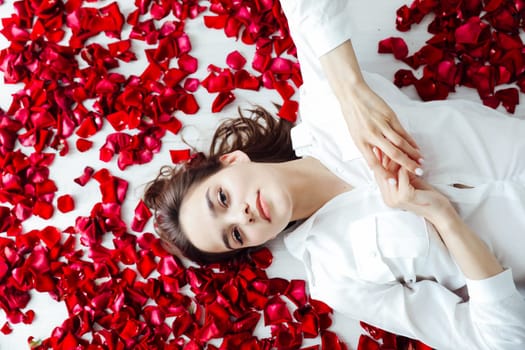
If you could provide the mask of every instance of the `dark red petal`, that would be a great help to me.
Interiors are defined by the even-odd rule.
[[[479,17],[472,17],[468,19],[466,23],[458,27],[455,31],[455,37],[457,43],[466,44],[473,44],[471,45],[477,44],[482,31],[486,26],[486,25],[482,23]]]
[[[396,59],[402,59],[408,56],[408,48],[405,42],[402,38],[398,37],[391,37],[386,39],[381,40],[378,45],[378,53],[393,53]]]
[[[506,89],[502,89],[495,92],[495,96],[499,99],[506,110],[510,113],[514,113],[516,105],[519,103],[519,93],[517,89],[515,88],[508,88]]]
[[[248,72],[243,69],[236,72],[235,71],[234,78],[234,85],[236,88],[252,90],[258,91],[260,87],[260,79],[252,75]]]
[[[255,264],[260,268],[264,269],[271,265],[273,258],[273,256],[271,252],[268,248],[262,248],[250,253],[250,255]]]

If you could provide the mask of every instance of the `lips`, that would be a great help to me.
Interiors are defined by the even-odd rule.
[[[261,217],[265,220],[269,222],[271,222],[271,218],[268,206],[264,201],[260,194],[260,191],[257,192],[256,206],[260,216]]]

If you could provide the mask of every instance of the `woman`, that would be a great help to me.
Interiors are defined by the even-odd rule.
[[[361,103],[343,101],[351,97],[337,82],[352,73],[333,74],[332,59],[342,52],[352,53],[345,21],[346,2],[328,0],[320,10],[317,3],[305,1],[295,4],[282,1],[297,46],[304,82],[301,92],[301,123],[292,129],[291,138],[297,159],[290,152],[286,121],[277,125],[259,109],[254,122],[242,118],[218,130],[209,159],[197,157],[185,166],[160,176],[146,191],[146,202],[155,209],[159,233],[193,259],[207,260],[227,258],[246,248],[261,245],[279,234],[292,222],[298,222],[288,230],[285,243],[290,252],[304,263],[312,296],[323,300],[342,313],[395,333],[418,339],[437,349],[519,349],[525,345],[525,301],[516,286],[525,294],[525,265],[522,256],[525,245],[525,187],[525,122],[502,117],[497,112],[473,103],[462,101],[422,103],[410,100],[381,77],[363,73],[365,96],[370,92],[399,116],[402,128],[390,119],[388,125],[400,135],[412,134],[404,160],[389,160],[401,153],[386,153],[390,145],[382,140],[365,143],[383,171],[372,171],[351,138],[347,123],[357,114],[344,106]],[[425,175],[419,179],[413,173],[420,174],[416,141],[425,157]],[[384,135],[394,145],[407,145],[386,131]],[[319,43],[325,34],[335,39]],[[363,86],[358,73],[357,86]]]

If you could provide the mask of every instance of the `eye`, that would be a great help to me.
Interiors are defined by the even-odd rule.
[[[227,207],[227,197],[222,188],[219,188],[217,195],[217,199],[220,204],[224,207]]]
[[[232,236],[235,241],[241,245],[243,245],[243,241],[242,238],[240,231],[236,228],[234,228],[232,232]]]

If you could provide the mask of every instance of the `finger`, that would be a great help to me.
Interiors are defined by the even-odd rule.
[[[393,175],[397,175],[400,165],[397,163],[391,160],[387,155],[383,154],[382,159],[383,157],[383,161],[382,164],[386,171]]]
[[[409,187],[410,185],[410,181],[409,177],[408,172],[405,168],[400,168],[398,172],[398,175],[399,187],[405,189]]]
[[[380,149],[374,146],[373,145],[372,150],[378,161],[378,162],[382,162],[382,153]]]
[[[385,154],[393,161],[413,173],[419,176],[423,175],[423,171],[420,164],[419,164],[409,157],[406,154],[391,143],[386,138],[378,139],[378,143],[377,145],[382,151]]]
[[[395,163],[391,162],[394,166],[393,171],[384,167],[379,161],[388,160],[388,157],[382,153],[380,149],[374,146],[372,147],[366,147],[364,150],[363,155],[369,166],[373,172],[376,178],[376,182],[379,184],[380,181],[393,185],[397,185],[397,166]]]
[[[399,183],[398,187],[399,197],[403,199],[404,200],[406,200],[412,197],[412,193],[413,189],[412,185],[410,184],[409,175],[408,171],[404,168],[400,168],[398,174],[398,179]]]
[[[414,176],[410,178],[410,181],[414,188],[424,190],[434,190],[434,188],[429,184],[421,178],[416,176]]]
[[[423,158],[419,150],[408,142],[403,136],[399,134],[393,129],[389,129],[384,131],[384,137],[388,140],[395,146],[409,156],[413,160],[418,161]]]
[[[410,144],[414,148],[419,150],[419,147],[416,142],[410,134],[406,131],[397,118],[391,120],[390,124],[394,131]]]
[[[388,173],[382,169],[374,172],[375,179],[384,201],[387,205],[391,205],[388,203],[393,203],[392,199],[393,197],[393,191],[397,191],[397,186],[390,181],[388,181],[392,179]]]
[[[371,148],[367,145],[363,147],[361,147],[361,151],[365,160],[371,169],[375,172],[377,168],[381,168],[382,166],[380,160],[381,155],[377,152],[380,150],[376,147]],[[374,148],[376,149],[374,152]]]

